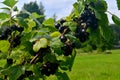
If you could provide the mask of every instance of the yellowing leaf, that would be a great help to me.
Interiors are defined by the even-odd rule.
[[[33,49],[36,53],[37,52],[41,49],[39,48],[46,48],[48,45],[48,40],[45,38],[41,38],[40,40],[36,41],[37,42],[33,45]]]
[[[51,37],[56,37],[60,36],[60,32],[56,31],[50,34]]]

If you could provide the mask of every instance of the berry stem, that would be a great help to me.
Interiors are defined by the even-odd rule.
[[[11,34],[10,44],[9,51],[9,56],[11,54],[13,46],[13,42],[15,35],[15,34],[14,32],[12,36]]]
[[[41,53],[41,49],[32,59],[30,62],[30,64],[33,64],[36,59],[38,58]]]

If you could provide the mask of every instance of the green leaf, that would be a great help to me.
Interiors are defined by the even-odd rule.
[[[116,0],[117,4],[118,10],[120,10],[120,0]]]
[[[98,0],[95,4],[95,9],[99,12],[106,12],[107,10],[107,5],[106,1],[102,0]]]
[[[55,37],[51,39],[53,40],[50,41],[50,46],[54,51],[56,53],[59,55],[61,55],[63,53],[61,49],[61,48],[63,45],[64,44],[60,41],[59,37]]]
[[[33,50],[36,52],[37,52],[41,49],[39,48],[46,48],[48,45],[48,40],[46,38],[42,38],[37,41],[36,42],[33,46]]]
[[[43,25],[47,26],[51,26],[54,27],[54,19],[50,18],[46,20],[43,22]]]
[[[12,8],[18,1],[14,0],[6,0],[2,2],[3,4],[8,6]]]
[[[4,69],[0,72],[3,74],[8,76],[9,78],[9,80],[17,80],[23,73],[24,75],[25,69],[25,67],[20,66],[16,65],[18,66],[12,66],[6,69]]]
[[[0,13],[0,18],[3,19],[11,17],[9,15],[9,14],[4,13]]]
[[[74,8],[74,12],[76,16],[80,16],[79,15],[82,11],[84,9],[84,5],[83,7],[82,2],[78,1],[80,2],[77,2],[73,4]]]
[[[50,34],[51,37],[56,37],[60,36],[60,32],[56,31]]]
[[[20,17],[16,19],[18,20],[17,21],[19,25],[25,28],[28,28],[27,21],[24,21],[26,20]]]
[[[3,20],[4,19],[0,20],[0,26],[9,26],[10,25],[9,20],[11,19],[8,18],[6,18]]]
[[[77,24],[75,23],[77,22],[71,22],[69,25],[70,30],[74,32],[75,32]]]
[[[39,18],[44,17],[44,15],[40,15],[35,12],[33,12],[32,15],[34,18]]]
[[[3,52],[7,52],[10,46],[10,43],[9,42],[5,40],[1,40],[0,43],[0,50]]]
[[[111,32],[108,24],[109,22],[108,23],[108,18],[106,14],[102,13],[101,14],[102,19],[99,21],[100,26],[100,30],[101,34],[104,38],[105,40],[109,42],[109,41],[111,38]]]
[[[62,72],[64,73],[60,72],[57,72],[56,75],[58,79],[59,80],[70,80],[67,74],[68,73]]]
[[[45,57],[44,55],[43,61],[48,62],[46,61],[55,62],[56,60],[56,56],[48,53]]]
[[[115,15],[112,15],[112,19],[116,25],[117,24],[119,27],[120,25],[120,18]]]
[[[27,31],[31,31],[33,27],[37,26],[36,25],[35,20],[34,22],[31,18],[31,20],[29,19],[27,24],[28,26]]]
[[[6,59],[0,59],[0,67],[4,68],[2,67],[4,67],[6,63]]]
[[[66,57],[66,60],[60,63],[60,68],[64,70],[68,70],[71,71],[74,61],[74,60],[76,56],[76,52],[73,48],[72,55],[68,57]]]
[[[4,7],[0,8],[0,9],[10,11],[10,8],[6,7]]]

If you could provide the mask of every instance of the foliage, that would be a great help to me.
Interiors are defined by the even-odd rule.
[[[43,22],[45,17],[44,14],[44,7],[42,3],[40,1],[40,4],[37,4],[36,0],[35,2],[31,2],[23,5],[23,7],[19,14],[18,13],[17,17],[28,18],[29,17],[29,13],[28,15],[24,10],[28,11],[30,13],[34,16],[38,16],[36,17],[35,17],[41,24]],[[38,23],[37,26],[40,26]]]
[[[6,0],[2,3],[6,5],[6,7],[1,8],[8,11],[9,12],[7,13],[2,12],[0,16],[0,23],[1,29],[3,29],[0,35],[0,65],[0,75],[0,79],[5,80],[17,80],[32,79],[39,80],[40,78],[44,79],[50,76],[51,75],[56,75],[58,79],[63,79],[69,80],[69,78],[66,72],[72,70],[73,63],[76,56],[76,48],[82,48],[87,46],[91,49],[89,45],[86,45],[92,41],[92,45],[103,48],[103,50],[110,45],[112,45],[112,38],[111,33],[112,31],[108,24],[108,19],[106,14],[107,6],[106,2],[103,0],[95,0],[94,2],[88,1],[84,1],[79,0],[73,5],[74,9],[72,13],[67,17],[65,19],[61,19],[54,23],[54,19],[50,18],[46,20],[44,20],[40,25],[40,20],[39,22],[38,18],[41,18],[42,15],[38,13],[34,13],[30,7],[27,6],[30,5],[34,4],[34,5],[38,11],[38,5],[37,7],[36,2],[25,5],[27,9],[28,8],[32,11],[30,12],[24,9],[23,11],[25,12],[28,17],[16,17],[16,15],[13,15],[13,12],[18,12],[17,7],[14,5],[18,2],[14,0]],[[33,28],[37,25],[41,26],[38,30]],[[119,21],[115,17],[114,22]],[[107,44],[107,46],[103,45]]]

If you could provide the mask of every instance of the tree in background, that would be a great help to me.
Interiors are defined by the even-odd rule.
[[[110,24],[110,25],[113,29],[114,30],[113,33],[115,37],[114,41],[114,45],[119,45],[120,43],[119,44],[120,38],[120,30],[119,26],[118,26],[115,24]]]
[[[53,17],[53,18],[56,23],[57,19],[56,21],[57,17],[57,16],[54,12]]]
[[[43,15],[44,17],[37,18],[37,19],[41,24],[45,18],[44,13],[45,9],[44,11],[44,7],[42,3],[40,1],[40,4],[37,4],[36,0],[35,2],[31,2],[26,4],[24,4],[22,9],[18,15],[17,17],[28,18],[30,16],[26,13],[24,13],[24,9],[25,10],[31,13],[35,12],[40,15]],[[37,23],[37,25],[38,25],[38,24]]]

